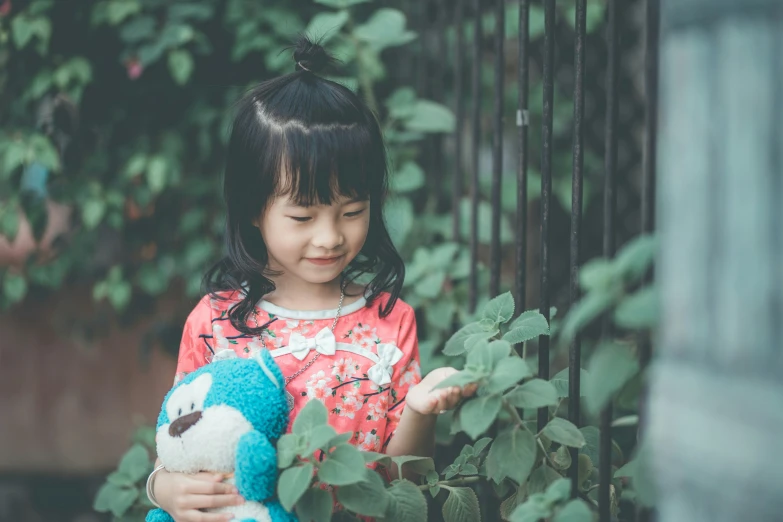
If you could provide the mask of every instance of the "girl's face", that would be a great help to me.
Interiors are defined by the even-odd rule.
[[[253,224],[259,228],[268,251],[270,269],[283,272],[282,277],[293,277],[308,283],[325,283],[335,280],[362,249],[368,233],[370,217],[370,200],[352,199],[341,196],[330,205],[298,206],[287,195],[271,199],[263,216]]]

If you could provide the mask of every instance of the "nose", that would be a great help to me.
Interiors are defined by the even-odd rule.
[[[343,244],[344,239],[341,229],[334,223],[326,223],[317,229],[316,233],[312,241],[313,246],[328,251],[334,250]]]
[[[197,411],[181,417],[172,422],[169,429],[170,436],[175,437],[181,437],[181,435],[193,426],[200,420],[202,415],[200,411]]]

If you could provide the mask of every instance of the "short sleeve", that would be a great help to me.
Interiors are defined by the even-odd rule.
[[[408,305],[402,315],[397,343],[398,348],[403,352],[403,357],[395,366],[392,378],[391,389],[391,405],[387,414],[387,424],[385,434],[384,446],[387,444],[396,429],[405,406],[405,398],[409,389],[421,381],[421,373],[416,321],[413,309]]]
[[[185,323],[179,349],[174,381],[175,384],[188,374],[194,371],[205,364],[202,346],[204,341],[199,337],[199,332],[203,332],[202,323],[210,323],[209,311],[209,306],[205,306],[205,302],[203,299],[189,315]]]

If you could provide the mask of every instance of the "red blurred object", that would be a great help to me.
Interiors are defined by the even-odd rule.
[[[138,59],[132,58],[125,63],[128,76],[132,81],[140,77],[143,72],[143,66]]]
[[[11,0],[4,0],[0,6],[0,16],[7,16],[10,12],[12,8],[12,4]]]

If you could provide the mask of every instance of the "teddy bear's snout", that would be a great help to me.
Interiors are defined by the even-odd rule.
[[[201,419],[202,415],[200,411],[195,411],[195,412],[185,415],[177,419],[170,424],[169,431],[170,436],[175,437],[179,437],[194,425]]]

